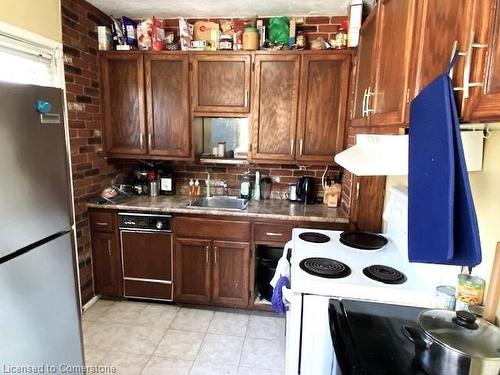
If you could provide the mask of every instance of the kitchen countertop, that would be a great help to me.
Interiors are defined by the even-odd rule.
[[[292,203],[286,200],[275,199],[256,201],[251,200],[246,210],[240,210],[236,211],[228,210],[212,209],[188,208],[187,205],[190,200],[188,196],[176,195],[174,196],[159,196],[155,197],[143,196],[134,196],[122,203],[118,204],[99,204],[88,203],[88,207],[97,208],[157,212],[187,214],[216,215],[280,220],[301,221],[306,221],[330,223],[348,223],[349,219],[347,213],[340,208],[330,208],[323,204],[304,205],[299,203]]]

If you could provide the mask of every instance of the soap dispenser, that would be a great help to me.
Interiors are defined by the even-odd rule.
[[[249,200],[251,196],[250,193],[250,178],[248,170],[247,172],[245,172],[242,178],[241,186],[240,187],[240,194],[241,198]]]

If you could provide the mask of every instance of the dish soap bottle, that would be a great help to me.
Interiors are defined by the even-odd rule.
[[[260,175],[259,171],[256,171],[255,180],[255,185],[253,195],[253,199],[257,201],[261,200],[260,199]]]
[[[245,172],[242,178],[242,180],[240,188],[240,194],[241,198],[246,199],[250,199],[250,178],[248,172]]]

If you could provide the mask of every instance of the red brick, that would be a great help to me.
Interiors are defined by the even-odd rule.
[[[348,17],[346,16],[332,16],[330,20],[330,23],[333,24],[340,24],[344,21],[348,20]]]
[[[339,26],[338,25],[334,25],[330,24],[331,25],[319,25],[318,27],[318,31],[321,32],[336,32],[339,30]]]
[[[74,79],[75,84],[81,85],[84,86],[91,86],[91,80],[88,78],[83,77],[79,76],[75,76]]]
[[[62,29],[63,33],[66,37],[71,38],[75,40],[79,40],[80,38],[80,34],[79,32],[64,25],[62,25]]]
[[[310,17],[306,17],[305,22],[305,24],[329,24],[330,22],[330,17],[326,16],[314,16]]]
[[[83,94],[83,86],[75,84],[70,83],[66,83],[66,89],[68,93],[77,94]]]
[[[291,176],[293,175],[293,171],[292,170],[280,169],[271,169],[270,171],[270,175],[275,176]]]
[[[85,128],[85,123],[84,121],[72,120],[72,119],[68,121],[69,128]]]

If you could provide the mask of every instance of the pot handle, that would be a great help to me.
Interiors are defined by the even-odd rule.
[[[415,327],[411,327],[405,325],[401,327],[401,330],[404,336],[418,347],[423,350],[427,350],[429,347],[428,343],[420,337],[420,335],[418,331]]]

